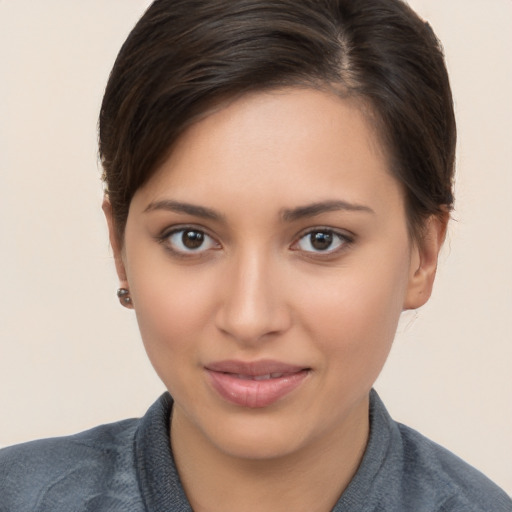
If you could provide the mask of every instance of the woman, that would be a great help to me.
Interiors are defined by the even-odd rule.
[[[455,129],[451,93],[440,47],[430,27],[398,0],[280,1],[158,1],[150,7],[122,47],[107,86],[100,116],[100,153],[105,173],[106,193],[104,204],[120,285],[118,295],[122,305],[134,309],[149,358],[170,393],[161,397],[143,418],[104,426],[70,438],[37,442],[2,452],[2,510],[248,510],[440,510],[512,510],[509,498],[478,472],[417,433],[392,421],[372,387],[388,355],[401,311],[421,307],[429,298],[452,204]]]

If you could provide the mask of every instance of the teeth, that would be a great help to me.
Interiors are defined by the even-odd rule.
[[[237,374],[237,378],[241,379],[242,380],[254,380],[259,381],[268,380],[272,378],[279,378],[283,376],[283,374],[281,373],[272,373],[270,374],[251,376],[247,375]]]
[[[254,380],[258,381],[267,380],[271,378],[270,374],[268,374],[266,375],[254,376]]]

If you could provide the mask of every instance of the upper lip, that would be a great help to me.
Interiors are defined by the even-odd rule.
[[[256,376],[272,374],[293,374],[310,368],[296,365],[273,360],[258,360],[260,361],[247,362],[235,360],[224,360],[206,364],[205,368],[210,371],[251,376]]]

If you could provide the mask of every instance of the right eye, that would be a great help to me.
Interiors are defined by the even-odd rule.
[[[200,254],[208,250],[218,248],[219,244],[211,237],[199,229],[193,228],[180,228],[173,231],[163,237],[163,241],[167,244],[172,251],[184,255]]]

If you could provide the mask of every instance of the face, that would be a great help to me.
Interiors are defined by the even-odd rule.
[[[122,251],[116,251],[121,282],[130,289],[142,337],[151,362],[175,400],[172,422],[180,422],[202,442],[229,455],[252,458],[279,457],[313,446],[361,423],[368,417],[368,394],[387,357],[402,309],[419,305],[429,294],[432,276],[424,277],[429,258],[408,237],[402,188],[388,170],[386,157],[366,117],[354,103],[320,91],[288,89],[245,96],[210,114],[186,130],[169,158],[131,201]]]

